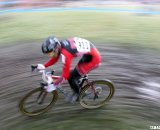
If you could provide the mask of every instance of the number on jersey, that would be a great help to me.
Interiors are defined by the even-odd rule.
[[[90,42],[87,40],[80,38],[74,38],[74,39],[78,52],[89,52],[90,50]]]

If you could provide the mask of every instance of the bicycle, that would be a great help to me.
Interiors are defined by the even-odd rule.
[[[67,96],[67,92],[66,92],[60,87],[55,88],[51,93],[48,93],[45,88],[46,85],[51,83],[55,80],[59,78],[61,76],[54,75],[54,71],[48,71],[47,73],[46,69],[38,71],[42,73],[42,78],[43,82],[39,83],[41,84],[41,86],[31,91],[23,97],[19,104],[19,109],[22,114],[29,116],[36,116],[42,114],[46,112],[54,106],[58,98],[58,92],[60,92],[65,96]],[[80,90],[79,99],[78,101],[82,107],[89,109],[93,109],[98,108],[103,106],[113,97],[115,89],[113,83],[109,80],[97,80],[91,81],[89,80],[87,75],[80,79],[79,84],[83,86],[82,87]],[[34,68],[34,66],[32,66],[32,71]],[[44,103],[44,101],[46,101],[49,103]],[[44,105],[44,107],[41,106]]]

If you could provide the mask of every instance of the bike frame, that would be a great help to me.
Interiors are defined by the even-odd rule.
[[[47,72],[44,68],[43,70],[36,70],[36,72],[41,72],[42,74],[42,78],[43,82],[41,82],[41,87],[36,88],[25,95],[19,104],[19,108],[22,113],[29,116],[34,116],[39,115],[49,110],[54,105],[58,98],[58,91],[64,95],[65,97],[67,96],[71,96],[70,93],[70,92],[64,90],[63,87],[57,87],[53,85],[53,86],[55,89],[50,93],[48,93],[46,90],[46,86],[47,88],[49,84],[51,84],[61,76],[54,75],[54,71]],[[89,80],[87,75],[81,78],[78,83],[80,84],[78,85],[82,85],[79,96],[79,103],[85,108],[91,109],[98,108],[102,106],[108,101],[111,99],[114,93],[114,87],[111,81],[107,80],[97,80],[91,81]],[[45,107],[42,107],[38,109],[36,106],[35,110],[33,107],[33,110],[27,109],[31,107],[32,107],[32,104],[39,103],[37,104],[42,104],[45,98],[48,94],[49,94],[51,98],[49,98],[49,100],[51,99],[51,102],[47,103]],[[104,85],[104,87],[108,87],[109,89],[109,95],[107,94],[106,96],[103,94],[105,97],[103,100],[96,100],[98,98],[102,91],[102,89],[101,85]],[[36,101],[37,102],[31,101],[33,102],[26,102],[30,97],[34,98]],[[91,102],[95,100],[97,101],[96,104],[88,103],[91,99]],[[33,72],[36,68],[36,66],[32,66],[32,70]],[[32,96],[32,95],[36,93],[37,94],[38,94],[36,99],[35,96],[36,95]],[[29,107],[27,107],[25,106],[29,104]],[[87,83],[84,83],[85,82]]]
[[[38,71],[42,73],[42,78],[45,83],[50,84],[59,78],[61,77],[53,74],[51,74],[55,72],[54,71],[52,72],[47,72],[45,69],[43,70]],[[95,89],[91,82],[89,81],[87,76],[83,76],[85,77],[82,77],[81,87],[83,85],[84,81],[88,82],[86,83],[90,85],[93,92],[95,96],[96,99],[97,95],[97,94]],[[58,91],[59,89],[61,93],[62,92],[66,97],[66,94],[62,89],[58,87]],[[55,90],[57,89],[56,87]]]
[[[41,70],[38,72],[42,73],[42,78],[45,83],[50,84],[54,81],[52,80],[55,80],[59,78],[60,78],[60,76],[54,75],[53,76],[52,72],[48,72],[44,69],[45,70]],[[54,71],[53,70],[53,72],[54,72]]]

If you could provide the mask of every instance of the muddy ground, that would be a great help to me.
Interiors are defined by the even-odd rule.
[[[99,109],[91,110],[87,110],[83,108],[78,104],[71,104],[64,102],[62,94],[60,97],[55,107],[43,115],[33,118],[22,115],[18,110],[18,104],[21,98],[28,92],[39,85],[40,78],[40,74],[30,72],[30,64],[42,63],[49,59],[41,53],[40,44],[36,43],[27,43],[27,44],[4,46],[0,47],[0,122],[0,130],[61,130],[65,129],[70,130],[80,130],[84,129],[93,130],[149,130],[153,126],[160,126],[160,51],[135,46],[129,47],[128,45],[110,44],[96,44],[97,48],[99,49],[102,56],[102,65],[96,70],[92,71],[89,75],[90,79],[109,79],[113,81],[116,89],[113,99],[105,106]],[[58,75],[61,72],[61,65],[59,61],[54,67]],[[72,67],[78,62],[75,60]],[[67,81],[64,86],[68,87]]]

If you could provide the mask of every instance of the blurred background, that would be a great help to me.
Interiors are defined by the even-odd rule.
[[[155,127],[160,129],[160,52],[160,0],[84,0],[4,0],[0,0],[0,85],[1,90],[0,93],[0,130],[53,130],[61,130],[66,129],[75,130],[89,129],[94,130],[149,130]],[[76,36],[88,39],[94,43],[99,50],[102,56],[102,65],[96,70],[90,73],[90,79],[109,79],[113,81],[116,88],[114,98],[102,108],[94,110],[87,110],[83,108],[78,104],[67,104],[64,99],[60,98],[54,108],[44,115],[33,118],[26,117],[19,112],[18,107],[18,103],[26,93],[39,86],[41,75],[30,73],[30,64],[44,63],[48,58],[41,53],[41,42],[50,35],[55,35],[60,39],[64,39]],[[60,74],[62,65],[59,61],[53,68]],[[64,86],[68,87],[68,83],[65,81]],[[74,60],[72,67],[77,63]]]

